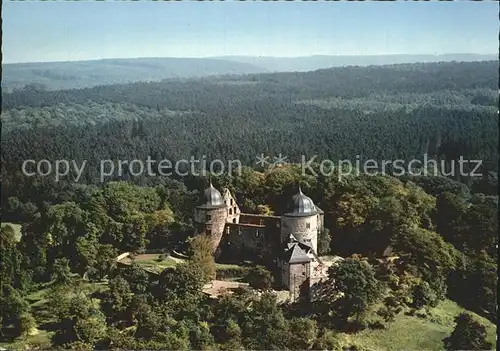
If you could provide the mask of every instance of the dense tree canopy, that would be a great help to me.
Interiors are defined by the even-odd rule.
[[[387,67],[349,67],[305,73],[271,74],[107,86],[72,91],[43,91],[27,89],[3,95],[1,220],[23,224],[19,239],[11,226],[2,226],[0,243],[1,315],[2,330],[13,327],[18,335],[26,334],[35,326],[26,295],[42,286],[51,286],[49,302],[56,329],[52,339],[53,346],[77,349],[339,349],[338,331],[345,330],[353,318],[361,325],[363,314],[381,304],[379,314],[387,324],[402,310],[432,307],[446,297],[491,320],[496,318],[498,202],[495,167],[498,158],[497,97],[496,62],[399,65]],[[228,188],[235,196],[242,211],[270,216],[284,213],[298,186],[323,210],[326,230],[320,236],[321,255],[339,255],[348,259],[332,267],[326,284],[330,292],[315,305],[281,305],[270,289],[274,280],[272,270],[256,266],[246,278],[260,293],[245,288],[212,301],[201,290],[216,274],[210,239],[202,235],[194,238],[193,211],[209,178],[218,189]],[[421,157],[425,152],[449,165],[460,157],[485,159],[479,178],[424,175],[369,175],[338,168],[331,174],[321,173],[321,159],[363,158],[388,159]],[[168,159],[175,160],[192,156],[242,160],[242,174],[167,176],[135,176],[132,168],[101,180],[99,160]],[[58,181],[50,177],[28,177],[20,172],[23,160],[59,160],[64,158],[88,163],[81,173],[77,168]],[[188,258],[154,277],[133,260],[133,256],[149,250],[165,255],[182,249]],[[445,347],[483,345],[484,330],[462,315]],[[299,162],[301,155],[320,155],[305,171],[296,163],[279,167],[255,166],[255,156],[261,153],[271,156],[282,152],[289,162]],[[117,254],[131,252],[132,262],[126,268],[116,262]],[[88,284],[104,284],[107,289],[95,294],[86,290]],[[466,339],[457,336],[465,329]]]

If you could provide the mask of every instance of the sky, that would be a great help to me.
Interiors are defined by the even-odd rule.
[[[113,58],[158,57],[202,57],[235,55],[288,57],[318,55],[434,54],[463,53],[493,54],[498,52],[498,3],[494,1],[410,2],[247,2],[205,2],[181,1],[177,2],[101,1],[18,2],[3,0],[2,51],[4,63],[25,62],[66,61]]]

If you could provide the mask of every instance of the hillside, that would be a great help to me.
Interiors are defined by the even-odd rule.
[[[2,64],[2,90],[8,91],[28,85],[41,86],[48,90],[75,89],[104,85],[151,81],[156,82],[165,79],[177,79],[209,76],[214,75],[232,75],[269,72],[283,72],[306,71],[335,67],[350,66],[385,65],[393,64],[425,62],[447,62],[451,61],[464,62],[496,60],[497,55],[459,54],[447,54],[445,55],[383,55],[331,56],[323,55],[303,57],[273,57],[227,56],[208,58],[153,58],[115,59],[63,62],[17,63]]]
[[[462,156],[466,159],[481,160],[493,170],[498,159],[498,93],[498,61],[462,63],[435,63],[361,67],[344,67],[307,72],[254,74],[225,77],[209,77],[185,80],[113,85],[75,90],[43,91],[29,89],[2,95],[2,167],[11,172],[2,172],[3,187],[2,196],[6,196],[22,182],[13,179],[26,158],[56,160],[61,158],[89,163],[82,178],[89,183],[99,182],[99,160],[114,159],[169,159],[173,161],[206,155],[207,159],[239,160],[244,164],[254,166],[256,154],[266,153],[271,156],[286,152],[287,162],[302,162],[300,157],[337,160],[347,159],[354,160],[356,156],[381,160],[422,158],[424,153],[450,160]],[[148,182],[142,177],[135,177],[138,182]]]
[[[342,342],[346,345],[356,345],[359,349],[364,350],[394,351],[405,350],[434,350],[439,351],[443,349],[442,344],[442,340],[452,332],[454,325],[453,318],[465,310],[450,300],[444,300],[439,305],[434,308],[430,309],[428,314],[424,317],[411,316],[402,313],[396,317],[395,321],[386,328],[379,330],[366,330],[354,335],[343,334],[341,338]],[[487,338],[490,343],[495,345],[496,341],[496,326],[489,321],[476,315],[487,327]]]
[[[379,65],[400,64],[404,63],[447,62],[453,61],[460,62],[485,61],[498,59],[498,55],[462,54],[426,55],[420,55],[401,54],[397,55],[340,55],[336,56],[326,55],[319,55],[303,57],[261,57],[233,56],[219,57],[222,59],[251,64],[273,72],[307,71],[326,68],[346,66],[360,66]]]
[[[32,84],[42,85],[51,90],[89,87],[101,85],[143,81],[159,81],[163,79],[168,79],[196,77],[215,75],[256,73],[266,71],[251,64],[222,59],[196,58],[139,58],[135,59],[111,59],[87,61],[27,63],[2,64],[2,89],[10,90]]]
[[[264,172],[246,169],[240,177],[212,177],[216,188],[226,187],[232,190],[243,212],[283,214],[299,184],[317,206],[324,209],[325,230],[318,235],[318,254],[324,257],[340,256],[344,258],[330,267],[327,280],[320,282],[321,293],[313,303],[306,300],[284,305],[272,291],[283,290],[279,276],[273,279],[272,268],[255,267],[266,263],[256,255],[250,262],[239,255],[232,262],[214,261],[211,235],[194,236],[193,210],[201,201],[200,192],[207,177],[185,178],[183,184],[163,176],[154,187],[137,186],[127,182],[109,182],[97,187],[72,182],[63,189],[44,180],[33,186],[25,182],[22,190],[27,199],[11,198],[2,203],[2,219],[24,224],[22,241],[16,245],[16,232],[8,226],[2,228],[2,253],[7,269],[2,270],[2,281],[6,282],[2,301],[5,305],[0,346],[10,349],[62,348],[75,350],[112,349],[210,349],[299,350],[443,350],[443,339],[465,329],[474,335],[474,347],[455,347],[451,349],[489,349],[495,335],[498,231],[497,205],[493,197],[469,193],[458,183],[442,177],[406,180],[388,176],[353,176],[338,180],[335,175],[316,177],[302,174],[299,167],[288,166]],[[241,279],[251,286],[212,299],[203,288],[215,278],[220,279]],[[123,252],[136,252],[127,264],[117,264],[116,259]],[[394,256],[383,258],[381,252],[391,242]],[[162,274],[148,274],[145,269],[155,271]]]
[[[409,316],[402,313],[395,318],[397,319],[385,329],[379,330],[368,329],[356,334],[339,334],[338,338],[341,345],[347,347],[355,346],[360,350],[399,351],[403,349],[410,350],[442,350],[442,340],[450,334],[453,329],[453,318],[465,310],[450,300],[444,300],[436,307],[430,310],[429,316],[422,318],[415,316]],[[53,326],[54,319],[51,315],[49,303],[50,283],[45,287],[26,297],[41,327],[34,329],[28,337],[21,337],[9,342],[0,342],[0,346],[9,349],[23,349],[33,345],[46,347],[50,347],[50,340],[54,333]],[[474,314],[487,328],[487,340],[494,345],[496,341],[496,326],[489,321]],[[87,284],[90,291],[106,291],[108,288],[106,283]]]

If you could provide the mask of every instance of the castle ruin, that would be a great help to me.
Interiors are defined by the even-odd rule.
[[[223,195],[210,183],[209,187],[205,189],[202,203],[195,208],[194,218],[197,234],[205,234],[212,238],[213,248],[216,258],[223,257],[230,257],[240,261],[247,260],[266,262],[268,266],[274,267],[281,285],[290,292],[290,299],[294,301],[305,297],[311,299],[314,286],[327,276],[327,268],[319,258],[317,252],[317,246],[318,238],[324,229],[324,212],[314,204],[314,202],[299,189],[297,194],[292,197],[288,207],[288,211],[281,216],[270,216],[242,213],[234,198],[228,189],[224,189]]]

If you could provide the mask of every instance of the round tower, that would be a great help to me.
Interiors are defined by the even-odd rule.
[[[211,182],[210,186],[204,190],[203,203],[195,208],[194,219],[197,234],[204,234],[210,236],[212,240],[214,253],[217,250],[223,234],[227,219],[227,207],[221,194],[218,190],[213,187]]]
[[[301,191],[300,186],[298,193],[292,197],[289,207],[288,212],[281,217],[281,242],[288,241],[291,234],[299,241],[311,247],[317,253],[317,244],[319,225],[320,227],[318,212],[317,208],[312,200]]]

